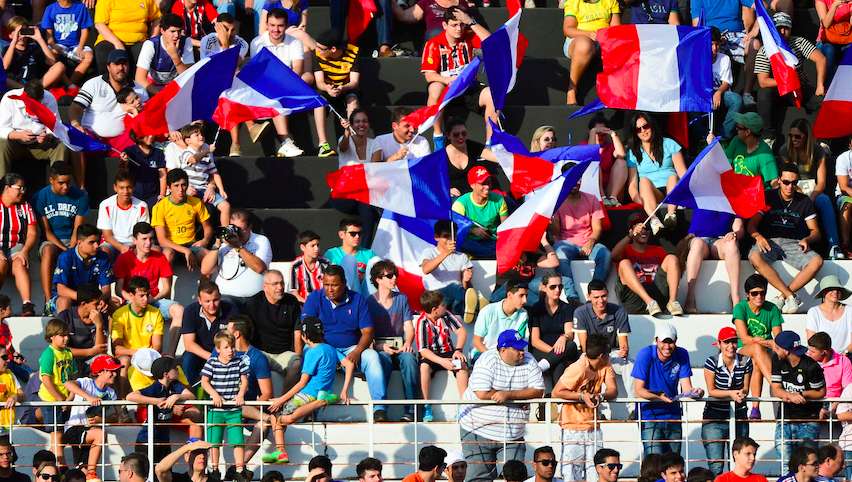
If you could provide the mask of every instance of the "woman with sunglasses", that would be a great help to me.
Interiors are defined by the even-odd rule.
[[[543,372],[549,374],[551,381],[551,385],[555,385],[567,367],[580,357],[574,341],[573,324],[573,310],[571,305],[559,299],[563,289],[562,278],[558,273],[552,272],[542,276],[541,286],[543,290],[543,296],[528,310],[531,341],[531,352],[536,359]]]
[[[537,152],[541,152],[556,147],[556,132],[554,127],[547,125],[538,127],[534,132],[530,144],[530,152],[534,153]]]
[[[52,462],[42,462],[37,468],[35,472],[35,482],[58,482],[62,479],[58,468],[56,464]]]
[[[829,248],[829,259],[845,259],[845,254],[839,247],[840,242],[837,221],[837,215],[834,208],[833,201],[825,191],[827,183],[827,160],[826,152],[813,136],[810,122],[804,118],[793,120],[790,126],[785,143],[780,150],[782,161],[795,164],[799,167],[800,175],[798,186],[798,190],[808,196],[813,201],[818,214],[820,224],[825,233]]]
[[[445,148],[449,162],[450,195],[455,198],[472,190],[467,179],[468,172],[473,168],[480,165],[488,167],[486,162],[478,159],[483,151],[477,151],[475,147],[468,143],[468,132],[463,120],[455,118],[444,121],[444,131],[448,137],[449,142]]]
[[[737,353],[737,332],[733,327],[725,326],[719,332],[715,344],[719,349],[719,355],[707,357],[704,364],[704,374],[708,396],[722,401],[707,402],[703,411],[702,439],[710,470],[716,475],[723,473],[728,452],[728,443],[721,440],[748,436],[747,407],[744,400],[747,396],[754,365],[749,357]],[[734,436],[730,436],[730,401],[736,402],[734,415],[736,419]]]
[[[631,123],[632,131],[628,145],[627,164],[629,175],[628,190],[632,200],[642,205],[645,211],[651,219],[650,224],[652,232],[656,234],[665,226],[674,227],[677,222],[674,205],[669,205],[662,223],[655,214],[659,203],[675,185],[686,170],[686,166],[681,148],[675,140],[663,136],[652,116],[642,111],[634,115]]]
[[[831,347],[835,352],[845,354],[852,352],[852,309],[842,302],[852,295],[852,291],[843,286],[836,275],[827,275],[820,280],[817,298],[822,300],[820,304],[809,309],[807,313],[805,338],[809,340],[816,332],[825,332],[831,337]]]

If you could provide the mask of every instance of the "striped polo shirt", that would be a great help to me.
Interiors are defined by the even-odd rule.
[[[753,373],[753,363],[750,357],[737,354],[734,363],[733,370],[729,370],[722,360],[721,356],[710,356],[705,360],[704,369],[714,373],[714,385],[717,390],[741,390],[744,386],[744,379],[746,375]],[[708,402],[705,404],[704,419],[725,419],[729,418],[730,406],[730,402],[724,401],[722,402]],[[737,411],[745,411],[746,407],[745,403],[737,404]]]

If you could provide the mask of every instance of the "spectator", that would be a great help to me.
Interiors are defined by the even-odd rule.
[[[47,89],[60,86],[65,71],[65,67],[50,48],[37,25],[30,25],[29,21],[22,17],[15,16],[6,25],[6,31],[10,32],[10,43],[3,56],[3,67],[6,72],[10,87],[21,88],[31,81],[37,81]]]
[[[595,422],[600,419],[597,413],[597,407],[602,401],[614,399],[618,393],[615,375],[609,360],[610,347],[605,336],[594,334],[587,338],[585,354],[575,363],[569,366],[554,387],[552,396],[568,400],[575,400],[579,403],[567,403],[562,406],[561,420],[563,449],[562,460],[562,475],[565,480],[572,481],[586,480],[593,482],[597,480],[597,474],[594,470],[594,455],[602,446],[603,436],[600,426]]]
[[[752,439],[746,436],[737,437],[733,442],[732,447],[733,466],[730,471],[719,475],[715,480],[717,482],[766,482],[766,478],[762,475],[753,473],[754,466],[757,459],[756,455],[759,445]]]
[[[606,281],[612,263],[609,249],[603,244],[598,242],[603,234],[603,220],[605,216],[600,200],[593,195],[580,191],[580,182],[578,182],[555,212],[550,226],[555,240],[553,248],[559,259],[565,294],[569,304],[577,307],[580,303],[580,296],[575,285],[571,264],[572,260],[585,258],[594,262],[593,280]]]
[[[322,277],[324,272],[330,264],[328,260],[321,256],[319,246],[321,238],[315,231],[306,230],[298,234],[298,245],[302,254],[291,263],[290,286],[290,293],[302,304],[310,293],[322,288]]]
[[[9,173],[4,176],[2,194],[0,194],[0,224],[9,227],[0,234],[0,250],[3,254],[0,258],[0,287],[4,283],[6,278],[11,272],[18,293],[22,301],[21,316],[35,316],[35,307],[32,302],[31,281],[29,270],[29,255],[36,243],[38,234],[35,212],[30,204],[23,199],[26,191],[26,183],[21,175],[13,173]]]
[[[836,476],[845,470],[845,464],[843,451],[835,444],[831,443],[819,447],[817,453],[819,466],[817,475],[814,480],[817,482],[834,482]]]
[[[830,336],[824,332],[818,332],[808,338],[807,356],[817,362],[823,370],[827,398],[833,398],[840,397],[844,386],[852,384],[852,361],[840,352],[836,352],[832,349]],[[822,408],[820,415],[821,419],[828,419],[828,409]]]
[[[545,296],[529,309],[528,314],[529,319],[531,352],[537,360],[542,372],[549,373],[551,385],[555,385],[567,367],[578,359],[579,355],[577,347],[574,342],[573,319],[574,308],[560,299],[562,289],[560,281],[564,278],[555,272],[542,276],[542,285],[545,290]]]
[[[654,0],[646,2],[642,2],[631,0],[624,4],[630,8],[630,23],[635,25],[646,24],[659,24],[680,25],[680,20],[678,2],[674,0]]]
[[[535,153],[545,151],[557,146],[556,132],[554,127],[550,126],[539,126],[533,133],[530,144],[530,152]]]
[[[340,167],[357,164],[382,161],[382,151],[375,139],[368,136],[370,127],[367,112],[361,108],[356,108],[349,113],[348,120],[341,119],[340,123],[344,133],[338,140],[339,163]]]
[[[13,352],[9,352],[5,346],[0,346],[0,401],[2,401],[2,405],[0,405],[0,423],[4,424],[0,430],[0,441],[9,439],[11,428],[17,420],[15,410],[15,405],[20,401],[24,401],[24,394],[16,376],[11,369],[12,355]],[[1,472],[0,474],[0,480],[4,479]],[[0,473],[4,467],[0,464]]]
[[[395,107],[391,114],[391,132],[376,136],[375,141],[382,153],[382,161],[410,160],[423,157],[431,153],[431,148],[428,141],[422,136],[417,133],[415,127],[405,118],[413,111],[408,107]]]
[[[111,339],[115,355],[120,359],[122,366],[121,381],[127,380],[127,370],[132,356],[140,348],[152,348],[160,353],[163,346],[164,320],[159,310],[153,306],[149,305],[150,287],[147,278],[137,276],[130,278],[124,286],[129,302],[114,312],[111,327]],[[120,392],[124,395],[130,391],[126,389],[125,383],[121,383]]]
[[[685,311],[690,314],[699,313],[696,300],[696,285],[703,260],[708,259],[718,259],[724,261],[729,280],[730,297],[732,306],[736,306],[740,301],[739,289],[740,269],[740,253],[737,240],[744,238],[745,230],[743,220],[727,213],[722,213],[700,209],[694,209],[689,231],[692,236],[688,243],[688,253],[686,259],[686,271],[687,291]]]
[[[497,302],[505,297],[508,280],[515,280],[525,282],[529,285],[527,307],[535,305],[543,295],[544,287],[542,283],[542,277],[553,272],[558,272],[559,260],[552,246],[542,237],[541,248],[535,251],[523,252],[517,263],[502,275],[498,275],[496,287],[488,299],[478,293],[480,309],[489,303]],[[476,306],[470,305],[475,310]]]
[[[634,379],[633,389],[635,396],[650,401],[639,403],[639,412],[641,416],[640,428],[644,455],[655,453],[680,453],[682,430],[680,422],[674,422],[670,420],[680,420],[682,415],[680,403],[675,400],[682,397],[702,397],[705,391],[700,388],[693,388],[691,380],[692,372],[687,351],[681,347],[677,347],[677,332],[674,326],[666,322],[658,322],[655,328],[655,343],[640,350],[631,374]]]
[[[368,294],[367,274],[378,258],[372,250],[361,247],[359,243],[364,244],[364,237],[372,237],[373,225],[364,226],[361,220],[354,218],[343,218],[338,225],[338,235],[341,240],[341,246],[330,248],[325,252],[324,257],[333,265],[341,266],[344,270],[347,280],[347,288],[357,292],[363,296]]]
[[[507,482],[524,482],[528,477],[528,472],[525,463],[520,460],[512,459],[514,460],[509,460],[504,463],[502,475],[499,477]]]
[[[181,169],[172,169],[167,175],[166,180],[169,190],[169,195],[158,202],[153,208],[151,225],[156,229],[157,240],[169,262],[173,262],[176,253],[183,255],[189,270],[193,271],[199,267],[201,261],[207,252],[206,246],[210,243],[213,236],[213,230],[209,220],[209,214],[201,199],[187,194],[189,184],[187,172]],[[201,224],[203,232],[201,239],[196,241],[197,235],[196,224]]]
[[[800,176],[796,165],[788,163],[782,167],[781,186],[766,193],[766,208],[751,218],[748,223],[747,232],[756,241],[749,254],[749,260],[757,272],[765,277],[781,294],[772,300],[785,313],[791,314],[797,312],[802,303],[796,296],[796,292],[807,284],[818,273],[823,263],[822,257],[811,249],[811,245],[821,239],[813,202],[807,196],[795,190]],[[788,285],[781,279],[770,263],[783,260],[799,271]]]
[[[295,297],[284,292],[283,276],[279,270],[269,270],[264,273],[262,291],[249,298],[243,311],[253,322],[253,335],[251,339],[252,344],[264,353],[269,362],[270,368],[284,377],[283,386],[286,391],[297,382],[301,370],[303,347],[300,330],[301,305]]]
[[[119,171],[116,175],[113,187],[116,194],[105,199],[99,204],[97,226],[102,232],[104,242],[101,246],[105,251],[113,255],[113,260],[120,254],[127,252],[133,247],[133,227],[140,222],[148,223],[150,219],[150,211],[146,202],[133,196],[135,181],[132,175],[127,171]]]
[[[443,129],[449,137],[449,142],[445,148],[449,162],[448,167],[450,186],[450,194],[453,199],[458,198],[463,194],[471,192],[471,187],[468,181],[470,171],[479,166],[488,167],[486,160],[480,159],[480,155],[487,156],[488,150],[483,150],[469,139],[468,132],[466,128],[465,121],[459,118],[451,118],[443,122]],[[435,151],[440,150],[436,145]]]
[[[462,446],[466,460],[470,463],[467,481],[472,482],[492,481],[497,477],[496,463],[498,459],[523,459],[525,448],[524,438],[525,425],[529,419],[529,405],[510,403],[515,400],[525,400],[542,396],[544,392],[544,381],[534,358],[525,351],[527,343],[517,330],[507,329],[499,334],[496,346],[483,354],[474,366],[469,385],[463,396],[463,400],[493,400],[498,404],[486,405],[462,405],[459,418]]]
[[[207,469],[208,463],[209,450],[212,446],[209,442],[201,440],[197,440],[181,446],[177,450],[172,452],[165,457],[156,465],[154,470],[157,478],[160,482],[173,482],[176,475],[178,481],[187,480],[196,480],[202,482],[213,482],[218,479],[214,478],[219,469],[215,469],[209,473]],[[188,473],[183,473],[173,474],[172,469],[178,462],[181,458],[187,463]]]
[[[49,132],[45,126],[31,116],[27,114],[24,102],[17,97],[24,94],[40,102],[59,118],[58,106],[53,95],[45,90],[40,81],[34,80],[26,83],[23,89],[15,89],[7,91],[0,101],[0,176],[4,176],[11,171],[12,161],[23,161],[28,162],[47,161],[51,164],[58,161],[65,160],[67,152],[65,145],[57,140],[55,136]]]
[[[38,400],[46,402],[61,402],[70,398],[70,393],[65,383],[76,379],[76,371],[72,353],[67,347],[69,336],[68,326],[61,320],[53,318],[46,324],[44,331],[44,337],[48,344],[39,357],[39,376],[41,383],[38,393]],[[64,464],[64,457],[61,437],[64,424],[68,416],[66,407],[52,406],[41,409],[44,424],[43,430],[50,434],[49,446],[58,463]]]
[[[663,482],[685,482],[685,463],[683,458],[678,452],[670,452],[662,454],[660,461],[660,465],[661,471],[660,475]]]
[[[587,144],[597,144],[601,147],[599,151],[601,156],[599,178],[599,188],[602,195],[604,205],[608,207],[615,207],[620,205],[628,178],[628,171],[625,158],[626,152],[623,144],[617,133],[611,129],[609,120],[602,115],[593,115],[588,124],[589,131]]]
[[[134,77],[136,82],[147,90],[150,95],[156,94],[167,84],[194,63],[193,45],[183,33],[184,19],[172,13],[165,13],[159,21],[159,28],[160,34],[144,41],[138,55]]]
[[[623,465],[620,461],[620,454],[616,451],[610,448],[602,448],[595,453],[594,460],[597,477],[600,482],[617,482]]]
[[[778,482],[796,482],[800,481],[809,482],[815,481],[818,474],[819,461],[817,452],[815,448],[810,446],[799,445],[792,449],[789,457],[788,468],[789,472],[778,479]]]
[[[323,276],[323,291],[315,291],[308,296],[302,311],[302,321],[309,317],[316,317],[321,320],[326,335],[324,341],[337,350],[339,355],[355,365],[365,375],[371,399],[379,403],[374,405],[373,422],[387,422],[386,407],[379,402],[385,399],[386,388],[384,375],[379,356],[371,347],[374,340],[374,324],[370,318],[368,305],[362,295],[346,287],[346,276],[341,266],[331,265]]]
[[[122,457],[120,467],[119,482],[144,482],[148,480],[148,476],[150,469],[150,463],[145,455],[137,452],[134,452]]]
[[[184,343],[185,350],[182,360],[182,366],[190,385],[198,382],[201,370],[206,360],[210,358],[214,347],[214,335],[220,331],[225,329],[228,321],[237,311],[232,303],[222,300],[218,285],[207,280],[201,280],[198,286],[197,301],[188,305],[185,310],[186,317],[181,328],[181,336]]]
[[[852,25],[850,25],[850,15],[852,11],[844,2],[829,0],[815,1],[815,7],[819,20],[819,28],[816,46],[826,58],[826,82],[830,83],[837,69],[839,56],[852,41]]]
[[[621,24],[621,8],[616,0],[608,0],[602,3],[592,4],[578,0],[569,0],[564,3],[564,16],[562,28],[563,34],[566,38],[563,49],[565,56],[571,59],[570,76],[567,93],[566,101],[569,106],[578,104],[577,87],[586,69],[598,53],[600,48],[595,35],[600,29]]]
[[[0,347],[7,355],[7,365],[9,369],[17,378],[22,385],[28,382],[33,371],[26,363],[26,358],[14,348],[12,334],[7,320],[12,316],[11,300],[7,295],[0,294]],[[0,435],[0,440],[2,440],[2,435]]]
[[[371,457],[367,457],[359,462],[356,466],[356,473],[360,482],[383,482],[382,471],[382,463],[377,459]]]
[[[40,26],[47,34],[47,42],[57,57],[69,63],[74,69],[70,76],[69,91],[79,86],[94,61],[94,54],[92,49],[88,44],[91,29],[94,25],[92,18],[87,8],[80,1],[68,0],[61,0],[56,3],[48,5],[41,20]]]
[[[724,106],[725,114],[722,129],[722,139],[729,140],[734,137],[736,123],[735,116],[741,111],[743,103],[742,96],[732,90],[733,84],[732,62],[727,53],[721,50],[724,42],[721,31],[715,27],[711,27],[712,40],[711,44],[713,65],[712,64],[714,91],[712,100],[714,112]]]
[[[704,378],[706,383],[708,396],[725,401],[705,403],[701,436],[707,456],[709,469],[717,476],[723,474],[728,450],[727,443],[722,441],[731,439],[730,422],[732,415],[736,419],[734,433],[734,438],[740,440],[748,435],[749,430],[747,422],[747,406],[745,402],[751,382],[753,368],[752,359],[737,353],[737,333],[733,327],[727,326],[719,330],[715,344],[719,349],[719,355],[707,357],[704,364]],[[736,464],[736,453],[742,449],[734,445],[734,459]],[[736,402],[734,413],[730,413],[731,401]]]
[[[99,34],[95,42],[96,65],[101,66],[106,65],[108,56],[112,50],[124,50],[130,55],[130,65],[135,65],[145,40],[158,30],[158,22],[160,18],[160,11],[156,0],[143,0],[137,3],[126,3],[121,0],[99,0],[96,5],[94,19],[95,27]]]
[[[445,450],[433,445],[428,445],[420,448],[418,459],[418,469],[415,473],[410,474],[403,478],[403,482],[434,482],[440,478],[445,467],[444,459],[448,456]]]
[[[815,446],[815,441],[819,435],[820,426],[818,421],[822,404],[816,401],[826,396],[826,382],[823,371],[818,363],[805,355],[808,349],[800,344],[799,335],[791,331],[783,331],[774,338],[776,346],[772,358],[771,396],[780,398],[783,402],[782,413],[788,422],[778,421],[775,433],[776,445],[781,453],[782,458],[790,454],[795,446],[800,445]]]
[[[211,205],[220,212],[220,226],[227,226],[230,217],[231,205],[227,200],[228,196],[225,191],[221,176],[216,167],[213,157],[211,147],[205,142],[202,125],[198,124],[188,124],[180,129],[180,134],[186,147],[181,150],[177,160],[166,158],[166,166],[168,170],[181,169],[187,173],[189,181],[188,195],[198,197],[207,204]]]
[[[648,244],[650,233],[646,225],[648,217],[643,213],[634,213],[628,218],[628,234],[613,248],[612,257],[617,264],[618,276],[616,280],[616,292],[626,310],[632,314],[647,311],[652,317],[662,313],[660,305],[666,302],[666,309],[672,316],[682,316],[684,312],[676,297],[681,274],[679,265],[676,257],[666,252],[661,246]]]
[[[472,191],[462,195],[455,200],[452,205],[453,211],[472,220],[475,225],[470,230],[466,248],[473,256],[488,258],[494,256],[496,249],[496,234],[498,225],[508,217],[508,208],[505,200],[501,195],[491,191],[494,181],[489,171],[484,166],[478,166],[468,171],[467,178]]]
[[[10,441],[0,440],[0,480],[7,482],[30,482],[30,477],[27,475],[14,469],[13,465],[16,458],[14,447]]]
[[[333,482],[331,461],[327,455],[316,455],[309,460],[308,467],[309,472],[305,482]]]
[[[764,122],[761,116],[753,112],[745,112],[734,115],[736,135],[724,150],[736,173],[752,176],[761,176],[766,190],[779,187],[779,176],[776,162],[770,146],[760,138],[764,126]]]
[[[444,2],[440,2],[436,0],[420,0],[409,7],[392,2],[391,4],[395,17],[400,21],[404,23],[417,23],[423,21],[425,25],[425,28],[423,40],[426,41],[442,33],[444,29],[442,24],[445,14],[450,8],[455,7],[467,13],[472,17],[479,19],[479,13],[472,3],[462,0],[451,0]]]
[[[233,15],[229,13],[220,13],[216,18],[212,30],[200,39],[200,58],[203,59],[237,45],[239,52],[239,59],[245,59],[249,52],[249,45],[247,41],[237,34],[237,21]]]
[[[218,11],[211,0],[175,0],[172,4],[170,12],[183,20],[182,30],[195,49],[201,48],[201,38],[210,33],[214,32],[214,26],[217,21]]]
[[[457,451],[455,451],[448,454],[444,461],[445,467],[444,475],[449,482],[462,482],[465,480],[468,466],[463,454]]]
[[[259,34],[266,32],[266,22],[269,11],[276,8],[283,10],[286,14],[287,22],[288,25],[304,29],[307,25],[308,12],[309,8],[309,4],[307,0],[264,0],[260,13]]]
[[[402,377],[404,398],[408,400],[418,400],[418,365],[416,356],[415,331],[413,316],[407,296],[399,291],[397,283],[399,273],[395,263],[382,259],[374,264],[370,272],[370,282],[377,291],[366,299],[370,316],[375,327],[373,348],[378,354],[385,377],[385,387],[389,384],[393,369],[399,370]],[[402,421],[407,422],[415,421],[413,406],[405,406]]]
[[[830,336],[832,349],[838,353],[846,353],[852,350],[852,310],[840,301],[848,299],[852,293],[841,284],[835,275],[827,275],[821,279],[816,297],[822,300],[820,304],[809,309],[807,313],[805,336],[809,339],[817,332],[825,332]]]
[[[167,195],[166,183],[167,171],[165,157],[162,150],[153,145],[154,137],[150,136],[137,137],[131,130],[129,134],[135,145],[125,148],[120,157],[127,164],[127,168],[134,176],[136,183],[134,187],[134,194],[147,203],[150,208]]]
[[[133,225],[132,238],[134,249],[122,253],[116,260],[114,270],[116,279],[121,281],[119,288],[124,300],[129,301],[132,295],[128,288],[129,281],[134,277],[141,276],[147,279],[149,286],[149,305],[158,308],[164,320],[168,320],[170,324],[164,353],[174,355],[177,347],[185,307],[171,298],[172,281],[174,275],[171,265],[161,251],[153,249],[154,235],[154,229],[149,223],[141,222]]]
[[[77,243],[75,247],[62,253],[57,260],[56,269],[52,278],[50,296],[47,303],[45,311],[51,313],[55,313],[69,308],[77,298],[77,290],[80,285],[87,283],[97,283],[105,297],[110,296],[110,285],[115,281],[112,270],[112,265],[107,254],[98,249],[101,233],[97,228],[89,224],[81,224],[77,230]]]
[[[852,251],[850,251],[850,234],[852,231],[852,211],[849,209],[852,204],[852,183],[849,182],[852,177],[852,137],[846,146],[850,149],[842,153],[837,157],[835,167],[835,173],[837,182],[836,193],[837,198],[836,202],[840,216],[840,230],[841,248],[845,256],[848,252],[852,258]]]
[[[55,317],[65,322],[69,332],[68,346],[76,363],[76,371],[81,374],[88,374],[88,366],[96,356],[107,353],[108,319],[100,310],[104,307],[103,294],[96,284],[87,284],[78,286],[76,303],[67,309],[57,313]],[[107,323],[104,322],[106,317]]]
[[[421,268],[424,274],[423,281],[425,290],[438,291],[443,295],[445,307],[452,313],[456,315],[464,315],[464,321],[468,323],[473,322],[478,302],[476,292],[471,286],[473,267],[469,256],[456,250],[457,227],[455,223],[444,220],[435,222],[434,231],[435,247],[429,249],[422,254]]]
[[[852,424],[849,423],[852,421],[852,403],[848,402],[839,402],[836,407],[836,416],[842,425],[842,431],[837,440],[844,452],[844,456],[849,456],[852,451]],[[841,397],[848,400],[852,395],[852,385],[848,385],[844,387]],[[849,480],[852,469],[848,464],[845,471],[846,477]]]
[[[528,314],[524,307],[526,303],[528,288],[526,284],[520,281],[510,280],[507,284],[506,296],[502,301],[490,304],[480,311],[474,325],[473,348],[471,354],[472,362],[476,362],[477,357],[498,345],[501,334],[507,330],[516,330],[524,340],[529,339],[528,324]]]
[[[460,397],[467,389],[469,377],[467,360],[462,352],[467,338],[467,331],[455,315],[447,311],[442,294],[436,291],[426,291],[419,297],[423,312],[418,315],[415,321],[416,348],[420,359],[419,365],[421,393],[424,399],[429,399],[431,379],[436,371],[443,370],[453,373]],[[423,406],[423,422],[432,422],[434,418],[431,405],[427,404]],[[451,333],[456,333],[456,343],[451,339]]]
[[[633,116],[630,126],[632,127],[626,159],[629,175],[628,188],[630,197],[636,202],[641,204],[650,218],[651,231],[656,235],[664,226],[674,228],[678,220],[675,213],[676,206],[672,204],[667,205],[667,211],[662,223],[655,214],[666,193],[672,190],[686,170],[684,157],[679,144],[671,138],[665,137],[653,117],[647,113],[639,112]]]
[[[58,462],[42,462],[37,466],[33,466],[34,480],[59,480],[60,476],[60,472],[58,466],[55,464]]]

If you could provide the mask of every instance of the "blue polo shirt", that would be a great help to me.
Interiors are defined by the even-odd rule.
[[[261,393],[260,391],[258,379],[271,379],[271,371],[267,357],[258,349],[251,345],[246,352],[237,351],[235,355],[247,358],[250,370],[248,377],[248,388],[245,396],[245,400],[257,400]]]
[[[76,247],[62,252],[57,260],[56,267],[53,274],[51,292],[53,297],[57,295],[56,285],[60,283],[71,289],[76,290],[80,285],[88,283],[96,283],[101,287],[108,286],[115,281],[109,255],[99,249],[94,256],[86,260],[82,259]]]
[[[302,312],[302,318],[313,316],[321,320],[324,328],[325,342],[335,348],[344,349],[356,345],[360,338],[361,334],[360,330],[364,328],[373,328],[373,323],[370,317],[369,310],[366,300],[355,291],[347,290],[346,297],[340,304],[334,305],[327,297],[324,290],[318,290],[311,293],[306,300]]]
[[[670,358],[663,362],[658,358],[656,345],[651,345],[639,350],[631,375],[634,379],[644,380],[646,389],[656,394],[664,394],[670,398],[674,398],[678,393],[679,379],[691,377],[692,373],[688,352],[684,348],[678,347]],[[641,416],[643,420],[675,420],[680,419],[682,413],[680,403],[640,402]]]

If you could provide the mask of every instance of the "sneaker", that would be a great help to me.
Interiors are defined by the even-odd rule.
[[[603,199],[603,203],[605,207],[617,207],[621,205],[617,198],[613,196],[605,196]]]
[[[95,471],[88,471],[86,474],[86,482],[101,482],[101,479],[100,479]]]
[[[238,475],[237,470],[235,465],[232,465],[227,468],[223,479],[221,480],[228,481],[232,481],[237,479]]]
[[[296,146],[292,138],[288,138],[283,141],[278,150],[276,154],[277,157],[294,157],[302,155],[304,151]]]
[[[440,150],[445,148],[445,138],[442,134],[441,136],[433,136],[433,150],[436,151]]]
[[[414,417],[413,412],[409,410],[405,410],[404,414],[401,416],[400,421],[405,422],[412,422],[414,421]]]
[[[338,153],[332,148],[328,142],[326,142],[318,145],[318,157],[323,158],[333,156]]]
[[[251,126],[248,129],[250,136],[251,140],[256,143],[266,128],[270,125],[270,121],[265,121],[261,122],[256,122]]]
[[[434,418],[431,405],[424,405],[423,408],[423,416],[422,421],[425,423],[433,422]]]
[[[254,472],[245,468],[244,467],[241,473],[240,471],[240,478],[245,482],[251,482],[253,478]]]
[[[784,303],[785,305],[785,300],[783,295],[780,294],[770,299],[770,303],[771,302],[776,305],[779,309],[783,309]]]
[[[752,94],[750,93],[743,93],[742,97],[743,101],[743,106],[755,106],[756,102]]]
[[[219,469],[214,469],[210,471],[208,471],[208,478],[213,480],[216,481],[221,481],[222,479],[221,473]]]
[[[749,414],[748,418],[751,420],[761,420],[761,413],[759,407],[752,407]]]
[[[650,221],[650,225],[652,233],[656,236],[664,227],[663,223],[655,216],[653,216]]]
[[[272,464],[285,464],[289,462],[289,458],[286,450],[276,450],[276,451],[262,455],[262,459],[263,463]]]
[[[663,312],[662,311],[657,301],[651,301],[651,302],[647,304],[647,310],[650,316],[655,316],[659,314]]]
[[[536,8],[536,5],[534,0],[525,0],[524,4],[524,8]]]
[[[324,400],[327,404],[332,405],[340,402],[340,397],[333,392],[324,391],[320,391],[317,396],[317,400]]]
[[[490,304],[490,300],[484,296],[480,293],[476,296],[478,296],[478,307],[479,311],[481,311],[487,306]]]
[[[795,295],[785,299],[782,309],[782,313],[787,314],[793,314],[797,313],[802,304],[802,303]]]
[[[842,249],[841,250],[839,246],[835,245],[830,248],[829,255],[829,259],[836,260],[842,260],[847,259]]]
[[[478,297],[475,289],[469,288],[465,291],[464,300],[464,313],[463,318],[464,322],[468,323],[472,323],[475,319],[477,309],[478,301]]]
[[[232,145],[230,148],[229,153],[229,157],[237,157],[241,156],[241,150],[239,145]]]
[[[35,308],[34,304],[30,301],[29,301],[22,303],[21,316],[28,317],[36,316],[35,315]]]
[[[675,213],[667,213],[663,219],[663,223],[666,227],[670,228],[674,228],[677,224],[677,217]]]
[[[668,303],[666,306],[667,309],[672,316],[684,316],[684,311],[682,307],[679,302],[675,300]]]
[[[381,409],[374,411],[373,417],[373,421],[376,422],[387,422],[387,415],[385,410]]]

